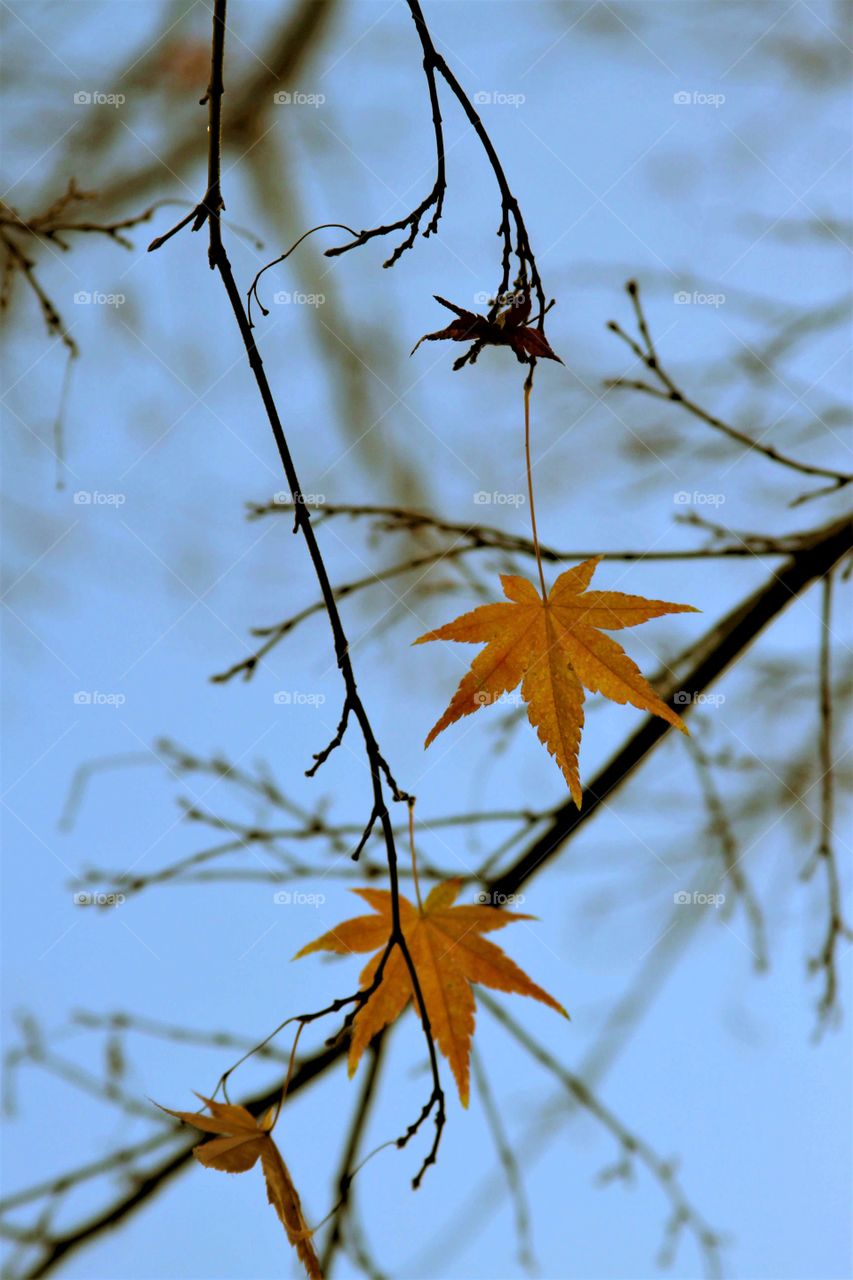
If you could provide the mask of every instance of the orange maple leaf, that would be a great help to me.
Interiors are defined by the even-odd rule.
[[[271,1134],[279,1108],[272,1108],[259,1120],[242,1106],[217,1102],[197,1094],[211,1113],[209,1117],[197,1112],[186,1112],[160,1107],[172,1116],[201,1130],[218,1136],[193,1148],[193,1155],[203,1166],[231,1173],[241,1173],[251,1169],[260,1157],[269,1199],[284,1227],[290,1244],[294,1246],[310,1280],[323,1280],[320,1264],[312,1243],[312,1233],[304,1218],[299,1197],[288,1170]]]
[[[471,984],[475,982],[502,991],[531,996],[569,1017],[561,1005],[535,983],[499,948],[480,935],[532,917],[481,904],[453,906],[463,882],[455,878],[435,886],[419,909],[400,894],[401,925],[417,974],[433,1035],[454,1074],[463,1106],[468,1106],[470,1049],[475,1023],[475,1000]],[[294,959],[322,949],[340,954],[376,951],[360,976],[362,989],[371,986],[391,932],[391,893],[386,890],[361,888],[353,890],[371,906],[376,914],[350,918],[299,950]],[[375,1035],[402,1013],[413,994],[409,970],[398,946],[388,955],[381,983],[354,1018],[348,1060],[350,1077],[355,1071],[361,1056]]]
[[[486,643],[486,647],[474,660],[445,711],[426,737],[426,747],[449,725],[516,688],[519,682],[531,725],[562,770],[578,808],[583,803],[578,770],[578,754],[584,719],[584,688],[656,714],[687,734],[687,729],[680,716],[657,696],[638,668],[617,642],[602,632],[636,625],[669,613],[698,611],[689,605],[668,603],[612,591],[588,591],[588,585],[602,556],[585,561],[560,575],[545,598],[531,582],[517,575],[500,576],[507,602],[486,604],[417,639],[416,644],[437,640]]]

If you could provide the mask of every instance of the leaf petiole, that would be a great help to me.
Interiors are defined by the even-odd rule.
[[[545,583],[539,542],[536,522],[532,476],[530,446],[530,397],[533,383],[534,365],[531,365],[530,370],[525,380],[524,387],[525,447],[526,468],[530,509],[532,536],[543,602],[546,606],[548,602],[548,595]]]
[[[416,855],[414,833],[414,808],[415,802],[412,796],[408,803],[409,830],[413,879],[416,897],[419,912],[423,917],[424,911],[420,890],[416,860]]]

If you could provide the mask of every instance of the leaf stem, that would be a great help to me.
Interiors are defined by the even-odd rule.
[[[532,476],[530,446],[530,398],[533,382],[534,365],[531,365],[530,371],[525,380],[524,387],[525,447],[526,468],[531,521],[532,537],[540,582],[543,602],[547,603],[548,592],[546,588],[536,522]]]
[[[416,856],[414,832],[414,813],[415,801],[413,797],[408,800],[408,813],[411,856],[413,879],[418,908],[421,915],[423,914],[423,905],[420,891],[416,860]]]
[[[268,1131],[271,1132],[277,1122],[289,1088],[294,1069],[296,1052],[300,1037],[305,1024],[300,1022],[296,1032],[291,1050],[286,1078],[276,1106],[274,1116],[271,1124]]]

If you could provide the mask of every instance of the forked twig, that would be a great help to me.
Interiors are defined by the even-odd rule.
[[[605,385],[611,388],[636,390],[652,397],[679,404],[684,410],[702,422],[748,449],[779,465],[807,476],[824,478],[833,481],[831,485],[795,499],[792,505],[842,489],[853,481],[853,474],[847,473],[799,460],[751,436],[705,409],[680,389],[661,362],[654,345],[642,305],[639,287],[636,281],[630,280],[625,288],[633,305],[640,341],[632,337],[615,321],[610,321],[607,327],[621,339],[656,379],[656,384],[637,379],[621,378],[607,379]]]

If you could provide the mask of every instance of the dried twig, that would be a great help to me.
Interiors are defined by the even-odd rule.
[[[672,1260],[670,1251],[681,1229],[690,1230],[700,1248],[709,1278],[721,1276],[720,1253],[721,1238],[709,1226],[688,1199],[681,1185],[673,1162],[662,1159],[645,1141],[627,1128],[620,1119],[592,1093],[581,1077],[571,1072],[537,1041],[489,995],[480,990],[478,999],[527,1052],[557,1079],[575,1101],[596,1118],[615,1137],[624,1161],[636,1159],[651,1173],[669,1200],[671,1210],[666,1230],[665,1255],[661,1257],[662,1266]],[[621,1164],[617,1172],[625,1173]]]
[[[814,530],[779,571],[714,627],[696,647],[692,668],[683,676],[682,685],[698,693],[735,660],[779,613],[853,548],[853,521],[846,519]],[[535,836],[509,867],[490,881],[498,896],[516,892],[549,863],[598,808],[602,800],[633,775],[664,735],[656,730],[662,722],[649,718],[590,782],[581,812],[570,802],[550,814],[544,833]],[[30,1276],[44,1276],[59,1260],[115,1224],[124,1220],[188,1165],[194,1140],[141,1176],[131,1189],[119,1188],[111,1202],[85,1222],[49,1237],[42,1244],[42,1257]],[[347,1049],[345,1037],[299,1066],[290,1087],[291,1095],[339,1061]],[[18,1194],[17,1204],[44,1195],[46,1186],[65,1186],[70,1178],[96,1176],[78,1171]],[[252,1112],[258,1115],[279,1098],[279,1087],[247,1102]],[[620,1031],[625,1025],[624,1011],[613,1014]],[[154,1147],[152,1140],[146,1140],[145,1152]],[[650,984],[644,973],[641,980],[646,988]]]
[[[625,342],[637,359],[641,361],[657,381],[657,385],[640,380],[624,378],[608,379],[605,385],[612,388],[632,389],[656,398],[678,404],[691,415],[745,447],[784,467],[811,477],[822,477],[832,481],[831,485],[796,499],[794,505],[805,500],[839,490],[853,481],[853,474],[823,467],[790,457],[770,445],[766,445],[708,411],[684,393],[661,363],[653,342],[640,298],[639,287],[635,281],[629,281],[626,288],[633,304],[640,342],[633,338],[615,321],[610,321],[607,327]]]
[[[431,208],[434,212],[423,234],[427,236],[436,232],[441,215],[446,188],[445,151],[436,77],[442,78],[458,102],[482,145],[498,185],[501,201],[501,220],[499,230],[503,246],[501,279],[488,315],[493,321],[510,292],[513,258],[517,263],[516,286],[523,294],[532,289],[539,307],[538,326],[542,330],[548,306],[520,206],[510,188],[499,157],[476,109],[444,58],[435,47],[418,0],[407,0],[423,53],[423,64],[429,92],[436,147],[437,169],[434,186],[422,202],[409,214],[396,222],[361,232],[346,244],[325,250],[327,257],[338,256],[379,237],[409,228],[407,235],[383,265],[389,268],[414,244],[422,219]]]
[[[818,1005],[819,1030],[838,1015],[838,946],[841,941],[853,942],[853,932],[844,920],[842,892],[834,843],[834,767],[831,658],[832,595],[833,585],[831,570],[823,579],[819,650],[819,712],[820,716],[819,757],[821,798],[819,839],[814,857],[803,873],[807,879],[819,865],[824,868],[827,893],[827,922],[825,936],[819,952],[810,962],[811,972],[823,974],[823,988]]]
[[[530,1212],[520,1168],[511,1142],[505,1130],[502,1117],[493,1093],[479,1053],[472,1047],[471,1061],[473,1076],[500,1162],[506,1176],[507,1187],[513,1203],[517,1244],[517,1256],[520,1264],[529,1275],[536,1275],[537,1267],[533,1247]]]
[[[719,847],[725,870],[725,874],[733,889],[736,897],[742,904],[750,926],[755,969],[763,972],[768,966],[766,934],[761,907],[743,867],[728,812],[716,784],[711,760],[697,739],[692,736],[685,739],[685,745],[696,769],[703,795],[708,816],[708,831]]]
[[[338,1198],[332,1217],[330,1229],[321,1257],[321,1270],[328,1276],[335,1253],[343,1241],[346,1221],[351,1207],[350,1200],[359,1148],[375,1097],[383,1053],[387,1037],[385,1033],[380,1033],[368,1048],[368,1067],[363,1080],[358,1100],[353,1110],[348,1134],[344,1145],[336,1187]]]
[[[427,1168],[435,1163],[446,1113],[435,1044],[419,978],[401,926],[395,836],[384,794],[386,782],[395,801],[408,801],[409,797],[399,789],[378,744],[358,690],[346,636],[329,576],[312,524],[296,469],[243,299],[236,282],[222,237],[221,146],[227,0],[214,0],[210,80],[205,98],[209,113],[208,187],[191,220],[195,232],[206,224],[209,231],[208,259],[211,269],[217,271],[224,286],[275,441],[295,509],[295,530],[302,533],[321,591],[333,638],[334,648],[352,715],[360,728],[369,765],[373,799],[367,829],[378,823],[384,835],[391,896],[391,935],[372,984],[350,996],[338,999],[322,1010],[297,1016],[303,1025],[352,1005],[344,1025],[347,1029],[355,1015],[380,986],[388,956],[398,947],[408,970],[415,1002],[420,1014],[430,1062],[433,1088],[422,1111],[400,1140],[402,1146],[418,1132],[427,1118],[434,1113],[435,1138],[413,1183],[417,1187]],[[157,250],[189,223],[185,218],[170,231],[154,240],[148,249]]]
[[[533,540],[480,524],[466,524],[400,508],[370,505],[324,504],[318,511],[317,524],[336,517],[376,519],[378,529],[396,532],[430,529],[450,535],[454,540],[451,544],[421,553],[336,586],[334,592],[336,600],[341,601],[379,584],[420,571],[417,585],[421,584],[432,567],[456,561],[474,552],[491,551],[535,557]],[[617,561],[665,561],[790,555],[800,543],[801,534],[784,537],[754,536],[750,538],[731,533],[727,543],[704,548],[666,551],[618,550],[606,553],[606,559]],[[264,641],[251,653],[210,678],[217,683],[226,682],[239,675],[248,680],[266,656],[289,634],[304,622],[325,610],[325,603],[321,598],[276,624],[252,628],[251,635]],[[600,553],[592,551],[563,551],[540,545],[541,560],[551,563],[577,562],[591,558]],[[251,506],[250,518],[294,510],[291,504],[274,503]],[[716,528],[696,518],[684,522],[700,524],[716,533]]]

